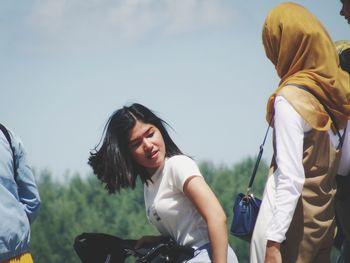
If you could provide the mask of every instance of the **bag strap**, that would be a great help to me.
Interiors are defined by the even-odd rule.
[[[272,123],[273,117],[272,117],[268,125],[268,127],[265,134],[263,141],[259,148],[259,152],[257,158],[252,174],[248,185],[246,196],[250,194],[251,188],[253,184],[256,174],[263,152],[263,150],[265,143],[270,127],[271,123]]]
[[[10,135],[6,127],[0,123],[0,130],[2,131],[6,138],[10,146],[12,152],[13,162],[13,167],[14,177],[16,181],[17,179],[17,175],[16,162],[14,148],[12,147],[12,143]]]
[[[337,149],[341,149],[343,144],[345,131],[341,136],[336,120],[334,116],[327,106],[315,95],[313,91],[304,86],[293,84],[289,84],[286,86],[294,86],[298,88],[302,89],[308,92],[314,96],[322,105],[329,116],[330,117],[339,138],[339,144],[337,148]],[[264,138],[263,142],[260,146],[260,148],[258,156],[251,176],[248,186],[246,195],[249,195],[254,181],[259,164],[263,153],[263,149],[268,133],[273,117],[272,117],[269,124],[266,132]]]
[[[335,129],[337,134],[339,138],[339,143],[337,147],[337,149],[341,149],[343,145],[344,137],[345,132],[341,135],[335,118],[333,114],[328,107],[324,104],[322,100],[318,98],[318,97],[312,90],[307,87],[295,84],[289,84],[286,86],[294,86],[308,92],[316,98],[321,104],[322,105],[329,116]]]

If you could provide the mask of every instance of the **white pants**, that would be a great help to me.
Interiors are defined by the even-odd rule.
[[[262,202],[256,222],[251,241],[250,248],[250,263],[263,263],[265,259],[266,248],[267,240],[265,233],[273,214],[272,213],[272,209],[274,205],[275,195],[275,183],[274,176],[269,176],[266,185],[263,196]]]
[[[209,244],[201,249],[198,249],[196,250],[193,258],[184,262],[191,263],[210,263],[212,262],[211,257],[211,253],[210,244]],[[227,262],[230,263],[238,263],[238,260],[232,248],[229,245],[228,249]]]

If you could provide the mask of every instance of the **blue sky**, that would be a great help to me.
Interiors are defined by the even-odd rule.
[[[31,0],[25,1],[5,0],[0,2],[0,70],[1,74],[0,121],[21,136],[27,150],[31,163],[37,170],[50,169],[57,178],[66,178],[62,175],[78,172],[84,175],[90,172],[87,162],[89,151],[99,142],[104,124],[111,113],[125,104],[139,102],[151,108],[175,128],[170,134],[183,151],[198,160],[206,160],[230,166],[248,156],[256,155],[267,125],[264,119],[266,99],[279,82],[272,65],[265,56],[261,40],[262,25],[268,10],[283,1],[239,0],[48,0]],[[330,0],[306,0],[296,2],[305,6],[319,18],[334,40],[347,39],[350,33],[349,24],[339,15],[340,1]],[[272,153],[270,137],[265,148],[265,159],[270,159]]]

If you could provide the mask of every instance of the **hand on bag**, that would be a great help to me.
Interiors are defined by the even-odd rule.
[[[280,250],[280,243],[268,240],[266,250],[265,259],[265,263],[282,263],[282,260]]]
[[[161,236],[151,236],[147,235],[149,236],[144,236],[140,238],[137,242],[135,246],[135,249],[138,249],[142,247],[148,247],[164,238],[164,237],[160,235]]]

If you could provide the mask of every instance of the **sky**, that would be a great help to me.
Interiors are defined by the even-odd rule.
[[[0,122],[16,133],[23,142],[32,166],[38,171],[49,170],[58,179],[65,179],[73,174],[88,175],[92,170],[87,164],[89,152],[99,143],[106,120],[116,109],[134,102],[143,103],[171,125],[170,134],[182,151],[200,161],[209,161],[217,165],[231,166],[249,156],[256,156],[266,131],[265,110],[267,98],[276,87],[279,81],[273,66],[265,55],[261,39],[261,31],[264,20],[269,10],[283,1],[271,0],[97,0],[1,0],[0,5]],[[339,15],[340,0],[305,0],[295,2],[305,6],[320,19],[334,41],[350,38],[350,28],[344,18]],[[271,133],[265,145],[264,159],[269,160],[272,154]]]

